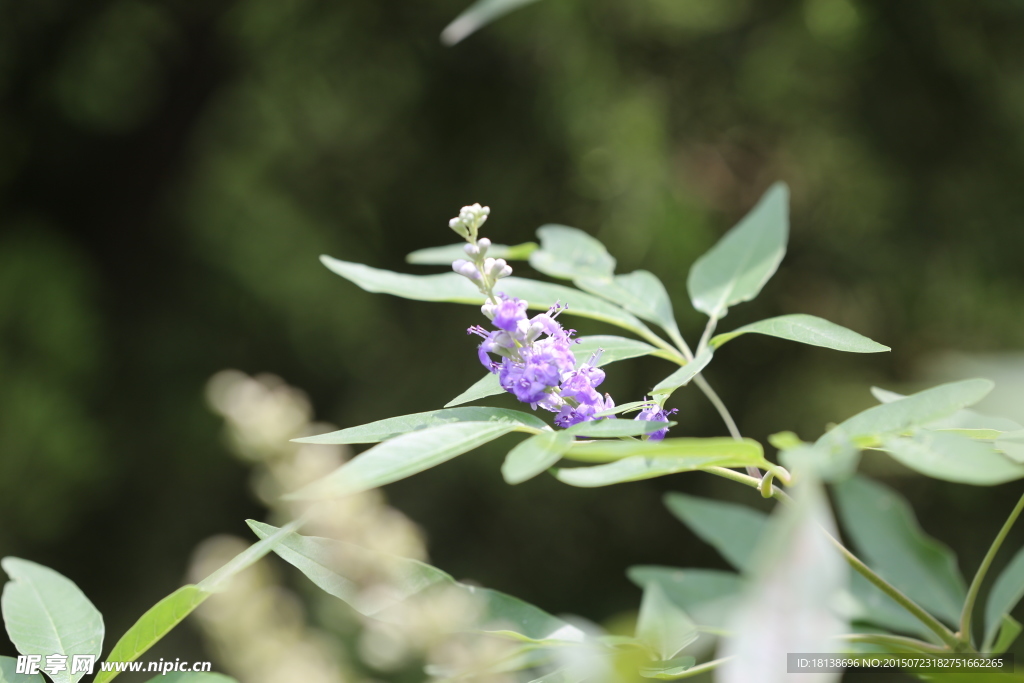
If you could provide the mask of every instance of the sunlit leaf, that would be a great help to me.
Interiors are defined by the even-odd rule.
[[[421,276],[398,273],[322,256],[321,260],[326,267],[368,292],[389,294],[412,300],[446,302],[480,305],[484,304],[484,297],[468,279],[455,273],[447,273]],[[501,291],[510,296],[526,300],[532,309],[546,310],[558,301],[567,306],[562,315],[575,315],[610,323],[640,334],[651,332],[639,319],[621,308],[594,296],[570,287],[523,278],[511,277],[501,280]]]
[[[698,638],[697,626],[683,609],[670,600],[657,582],[650,582],[645,587],[637,622],[636,637],[650,648],[660,660],[669,660]]]
[[[449,408],[474,401],[494,395],[499,395],[505,393],[505,390],[501,387],[498,375],[493,373],[488,373],[466,390],[455,398],[445,404],[445,408]]]
[[[607,462],[634,456],[654,458],[691,458],[695,464],[705,458],[716,460],[722,459],[737,463],[733,465],[721,465],[728,467],[765,464],[763,457],[763,448],[760,443],[751,439],[736,440],[725,437],[701,438],[690,438],[681,437],[665,439],[661,441],[607,441],[583,443],[575,445],[568,455],[571,459],[589,462]],[[721,463],[713,462],[716,466]]]
[[[837,510],[844,528],[862,559],[876,572],[927,610],[950,623],[957,623],[966,594],[966,589],[953,553],[945,546],[925,534],[919,526],[909,504],[894,491],[876,482],[860,477],[856,477],[835,486]]]
[[[735,304],[753,299],[775,272],[785,253],[788,236],[788,189],[783,183],[777,183],[770,188],[752,210],[691,267],[687,284],[694,308],[714,318],[724,318],[729,307]]]
[[[983,429],[1010,432],[1024,430],[1024,426],[1007,418],[987,415],[966,408],[924,426],[934,429]],[[876,387],[872,387],[870,392],[882,403],[891,403],[907,397],[901,394]]]
[[[741,467],[763,464],[760,445],[755,442],[737,442],[727,439],[667,439],[661,442],[595,442],[576,446],[565,456],[580,460],[599,461],[614,460],[606,464],[589,467],[579,467],[557,470],[556,476],[561,482],[580,487],[597,487],[658,477],[681,472],[695,471],[710,467]],[[633,452],[644,452],[644,446],[655,446],[643,455],[629,455]]]
[[[17,673],[17,662],[16,658],[0,656],[0,683],[46,683],[42,674],[21,674]]]
[[[406,257],[406,263],[421,265],[441,265],[450,266],[455,260],[468,258],[464,249],[466,242],[456,244],[422,249],[409,253]],[[486,257],[505,259],[507,261],[528,259],[531,253],[538,248],[538,244],[531,242],[512,246],[493,244],[487,249]]]
[[[537,642],[581,642],[585,636],[579,629],[523,601],[497,591],[459,583],[442,570],[414,560],[379,553],[337,540],[290,533],[275,549],[281,558],[301,571],[315,584],[326,592],[344,601],[362,614],[386,621],[404,618],[404,614],[391,610],[398,604],[436,589],[455,590],[478,601],[481,606],[481,611],[471,628]],[[360,567],[375,566],[381,568],[386,584],[375,586],[371,600],[367,600],[359,589],[355,576],[346,575],[346,567]],[[267,538],[279,531],[270,525],[249,521],[249,525],[259,537]]]
[[[750,561],[758,540],[762,536],[767,519],[767,514],[748,506],[670,492],[664,497],[665,504],[671,512],[700,538],[713,547],[735,568],[743,572],[752,570]]]
[[[680,678],[687,672],[693,669],[696,662],[695,658],[691,656],[684,656],[658,662],[653,662],[640,668],[638,672],[642,677],[660,680],[676,680]]]
[[[989,645],[993,642],[1004,616],[1010,614],[1024,596],[1024,549],[1020,549],[1014,556],[1006,568],[1002,571],[990,590],[985,607],[985,636],[983,642]]]
[[[614,274],[615,260],[607,251],[602,243],[585,232],[578,229],[560,225],[544,225],[537,230],[541,247],[530,255],[530,265],[539,271],[552,277],[567,279],[582,277],[610,278]]]
[[[164,598],[142,615],[114,646],[107,658],[108,662],[133,662],[161,639],[187,616],[211,594],[195,585],[185,585]],[[119,672],[99,670],[93,683],[105,683],[116,677]],[[167,680],[167,676],[160,679]]]
[[[22,655],[65,655],[70,662],[74,655],[100,656],[104,634],[104,624],[101,614],[76,585],[58,572],[33,562],[14,557],[5,557],[0,564],[11,580],[5,584],[0,603],[8,637]],[[55,683],[75,683],[85,676],[84,672],[72,673],[70,664],[66,669],[50,676]]]
[[[711,339],[711,345],[716,348],[743,334],[754,333],[766,335],[846,352],[861,353],[871,353],[889,351],[889,347],[879,344],[858,333],[818,317],[804,314],[791,314],[763,320],[746,325],[730,332],[718,335]]]
[[[687,384],[702,371],[703,371],[713,358],[713,352],[706,348],[699,353],[694,359],[674,372],[656,385],[651,391],[652,395],[666,395]]]
[[[478,447],[516,429],[516,424],[499,422],[457,422],[410,432],[380,443],[345,463],[325,477],[288,496],[291,499],[319,499],[346,496],[391,483],[431,468]]]
[[[677,330],[671,301],[663,284],[654,274],[643,270],[638,270],[631,273],[612,277],[578,277],[574,279],[574,284],[581,289],[604,298],[621,306],[626,310],[641,318],[659,325],[666,329]]]
[[[536,1],[537,0],[479,0],[464,11],[444,29],[441,35],[442,42],[450,46],[458,43],[482,27],[518,8]]]
[[[835,649],[833,638],[845,631],[845,625],[832,609],[835,596],[845,588],[847,571],[846,564],[821,529],[833,530],[834,526],[823,491],[809,479],[794,491],[795,504],[777,507],[755,551],[755,574],[742,601],[738,603],[729,623],[733,636],[722,640],[718,655],[731,658],[722,664],[716,679],[719,683],[784,683],[793,679],[779,659],[787,652],[829,652]],[[842,673],[814,675],[815,681],[838,681]]]
[[[547,424],[535,416],[521,411],[487,407],[464,407],[466,408],[443,409],[385,419],[359,426],[328,433],[293,440],[300,443],[330,444],[377,443],[409,432],[450,423],[463,422],[498,422],[538,429],[547,429]]]
[[[953,433],[922,430],[909,437],[895,437],[884,439],[881,447],[895,459],[911,469],[931,477],[957,483],[989,486],[1024,478],[1024,465],[996,451],[993,444],[976,441]]]
[[[237,574],[249,567],[272,551],[287,535],[295,531],[301,524],[301,520],[296,520],[283,527],[277,533],[254,544],[237,555],[197,584],[197,588],[203,591],[211,593],[219,592],[225,589]]]
[[[504,480],[510,484],[519,484],[532,478],[553,466],[572,445],[574,438],[572,434],[561,430],[535,435],[521,442],[507,454],[501,469]]]

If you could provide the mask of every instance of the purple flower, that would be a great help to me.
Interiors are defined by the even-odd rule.
[[[678,412],[676,408],[666,411],[662,406],[652,402],[644,407],[635,419],[637,420],[669,423],[669,416]],[[670,429],[667,427],[651,433],[647,438],[648,441],[659,441],[664,439]]]
[[[508,298],[501,294],[501,300],[499,304],[493,308],[494,317],[493,322],[496,327],[511,333],[517,330],[519,322],[526,320],[526,314],[527,302],[516,298]]]

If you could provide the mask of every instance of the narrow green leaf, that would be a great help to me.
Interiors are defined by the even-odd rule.
[[[164,598],[142,615],[114,646],[107,658],[107,662],[133,662],[161,639],[206,599],[211,594],[194,585],[185,585]],[[100,670],[93,683],[106,683],[117,676],[118,672]]]
[[[734,338],[747,333],[756,333],[804,343],[836,350],[857,353],[870,353],[890,351],[889,347],[877,343],[858,333],[818,317],[804,314],[791,314],[768,319],[749,324],[727,333],[712,337],[710,345],[717,348]]]
[[[965,408],[925,426],[934,429],[984,429],[1005,432],[1024,430],[1024,426],[1007,418],[987,415]],[[880,403],[891,403],[907,397],[907,396],[872,386],[871,392]]]
[[[700,538],[713,547],[734,567],[742,572],[754,570],[750,563],[752,553],[764,531],[768,516],[764,513],[751,507],[710,499],[691,496],[679,493],[669,493],[664,497],[664,502],[673,515],[685,524]]]
[[[666,596],[686,611],[698,616],[707,605],[731,600],[741,593],[744,583],[738,574],[720,570],[681,568],[647,565],[629,567],[627,571],[628,578],[638,587],[643,588],[653,582],[660,586]]]
[[[741,467],[760,463],[762,458],[734,453],[722,452],[682,456],[661,455],[652,457],[638,455],[624,458],[603,465],[556,470],[556,477],[564,483],[579,487],[598,487],[659,477],[682,472],[695,471],[715,466],[722,467]]]
[[[464,249],[466,242],[456,244],[422,249],[409,253],[406,257],[406,263],[420,265],[439,265],[450,266],[455,260],[468,258]],[[538,244],[531,242],[512,246],[493,244],[487,249],[486,257],[501,258],[507,261],[528,259],[531,253],[537,249]]]
[[[682,437],[665,439],[661,441],[602,441],[576,444],[566,457],[587,462],[608,462],[635,456],[651,458],[691,458],[695,464],[707,457],[712,465],[720,465],[716,460],[725,460],[737,463],[733,465],[722,465],[728,467],[752,465],[762,466],[766,464],[763,458],[763,448],[760,443],[751,439],[736,440],[725,437],[701,438],[689,438]],[[699,465],[697,469],[710,465]]]
[[[9,638],[22,655],[65,655],[70,662],[74,655],[100,656],[104,634],[104,626],[101,614],[73,582],[57,572],[44,566],[15,557],[5,557],[0,564],[11,580],[5,584],[0,605]],[[84,672],[70,673],[70,664],[66,670],[50,676],[55,683],[75,683],[85,676]]]
[[[988,596],[985,609],[985,635],[983,643],[991,644],[1004,616],[1009,615],[1024,596],[1024,549],[1020,549],[1015,555],[993,584]]]
[[[846,623],[834,613],[832,602],[846,587],[848,567],[822,530],[835,531],[824,491],[812,479],[806,479],[793,492],[794,504],[777,507],[759,541],[752,566],[756,569],[744,598],[738,605],[727,626],[733,635],[722,641],[717,654],[729,660],[723,663],[715,680],[721,683],[782,683],[793,679],[779,664],[780,652],[826,652],[835,647],[834,638],[846,630]],[[838,681],[842,673],[814,676],[821,681]]]
[[[498,375],[493,373],[488,373],[475,383],[469,388],[452,400],[445,404],[445,408],[449,408],[467,403],[491,396],[505,393],[505,391],[501,386],[499,380]]]
[[[612,277],[578,277],[574,279],[574,284],[581,289],[606,299],[621,306],[626,310],[641,318],[657,324],[666,329],[678,330],[671,302],[663,283],[653,274],[642,269],[631,273]]]
[[[507,483],[514,485],[528,480],[545,471],[557,462],[573,443],[573,435],[566,431],[554,431],[535,435],[521,442],[507,454],[501,469],[503,477]]]
[[[669,395],[677,389],[688,384],[696,376],[705,369],[712,359],[714,353],[709,349],[704,349],[691,361],[674,372],[655,386],[651,391],[652,395]]]
[[[469,280],[455,273],[447,273],[423,276],[403,274],[339,260],[326,256],[321,256],[322,263],[333,272],[347,279],[368,292],[383,293],[419,301],[439,301],[478,305],[484,304],[484,298]],[[597,320],[619,326],[641,335],[651,332],[640,320],[626,311],[597,297],[566,286],[510,276],[501,281],[501,291],[510,296],[526,300],[532,309],[546,310],[557,301],[568,306],[562,315],[576,315]]]
[[[0,683],[46,683],[42,674],[21,674],[17,673],[17,662],[16,658],[0,656]]]
[[[450,423],[465,422],[494,422],[512,424],[515,428],[526,427],[537,429],[548,429],[547,424],[535,416],[521,411],[488,407],[468,407],[430,411],[385,419],[359,426],[319,435],[292,440],[299,443],[331,444],[377,443],[409,432]]]
[[[593,335],[579,338],[579,343],[571,347],[578,366],[588,361],[595,352],[602,351],[595,367],[602,367],[614,362],[645,355],[656,355],[665,357],[665,352],[641,341],[612,335]],[[488,373],[468,389],[447,404],[446,408],[466,403],[490,396],[505,393],[499,383],[497,375]]]
[[[698,638],[697,626],[684,610],[670,600],[657,582],[651,582],[645,586],[637,622],[636,637],[650,648],[660,660],[669,660]]]
[[[595,417],[604,417],[631,412],[636,412],[651,404],[651,400],[642,400],[618,405],[611,409],[595,413]]]
[[[647,435],[675,425],[675,422],[663,422],[640,420],[624,420],[615,419],[609,420],[590,421],[577,424],[564,431],[570,434],[583,437],[600,438],[631,437]]]
[[[275,549],[281,558],[298,569],[323,590],[347,603],[362,614],[386,621],[404,618],[403,614],[391,614],[391,608],[400,603],[437,588],[454,589],[481,601],[482,611],[473,628],[501,635],[507,635],[535,642],[581,642],[584,637],[582,631],[529,604],[500,592],[459,583],[442,570],[414,560],[382,554],[345,542],[325,538],[305,536],[292,532]],[[376,587],[372,601],[361,600],[359,588],[352,577],[346,576],[345,567],[381,566],[390,583]],[[249,525],[260,538],[267,538],[279,531],[270,525],[249,521]]]
[[[837,429],[852,437],[893,435],[902,433],[912,428],[927,425],[950,415],[981,400],[991,391],[994,385],[987,379],[970,379],[937,386],[911,395],[899,400],[870,408],[841,423]]]
[[[638,672],[642,677],[660,680],[677,680],[693,668],[696,662],[695,658],[691,656],[684,656],[665,661],[657,662],[653,662],[640,668]]]
[[[583,231],[563,225],[545,225],[536,230],[540,241],[540,248],[532,253],[529,260],[532,267],[545,274],[556,278],[571,279],[582,277],[611,278],[614,272],[615,262],[602,243]]]
[[[272,551],[278,543],[282,542],[285,537],[301,526],[303,520],[296,520],[285,526],[276,534],[250,546],[197,584],[197,588],[204,592],[213,593],[219,592],[225,589],[232,578],[240,572],[246,569]]]
[[[716,319],[724,317],[729,307],[735,304],[753,299],[775,272],[785,253],[788,236],[788,189],[783,183],[776,183],[765,194],[752,211],[692,265],[688,279],[688,288],[694,308]]]
[[[844,527],[863,560],[884,578],[927,610],[950,623],[957,623],[967,593],[953,553],[947,547],[928,536],[921,530],[910,506],[898,493],[878,483],[862,477],[856,477],[835,486],[837,510]]]
[[[991,650],[993,653],[1000,654],[1006,652],[1014,643],[1024,627],[1015,619],[1008,614],[1004,614],[1002,620],[998,635]]]
[[[993,444],[976,441],[953,433],[922,430],[909,437],[895,437],[884,439],[882,446],[892,457],[906,466],[927,476],[956,483],[989,486],[1024,478],[1024,464],[1018,463],[996,451]]]
[[[537,0],[478,0],[463,12],[442,31],[441,38],[443,43],[450,46],[458,43],[479,29],[512,11],[518,8],[536,1]]]
[[[516,429],[516,424],[496,422],[457,422],[410,432],[378,444],[347,462],[325,477],[286,497],[294,500],[342,497],[395,482],[433,467],[476,448]]]

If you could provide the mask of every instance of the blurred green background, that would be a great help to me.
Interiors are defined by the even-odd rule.
[[[221,368],[274,373],[309,392],[319,417],[344,426],[441,406],[482,374],[465,327],[480,320],[472,307],[411,302],[364,293],[318,264],[319,253],[390,269],[429,272],[402,262],[407,251],[456,240],[445,224],[462,205],[478,201],[493,207],[485,233],[498,243],[526,242],[545,221],[577,226],[605,241],[625,272],[641,266],[660,275],[674,297],[684,334],[693,342],[704,324],[686,303],[686,269],[779,178],[793,188],[791,252],[758,301],[734,308],[721,330],[777,313],[807,312],[844,324],[894,348],[884,356],[845,355],[760,337],[730,343],[707,373],[750,437],[792,428],[806,438],[871,403],[870,384],[900,389],[927,376],[941,352],[1000,353],[1024,349],[1024,2],[1007,0],[547,0],[526,7],[451,49],[439,44],[438,33],[464,6],[463,0],[107,0],[0,0],[0,551],[46,563],[76,580],[104,612],[112,636],[182,581],[191,548],[214,532],[247,533],[242,519],[263,514],[202,395],[205,381]],[[574,490],[546,478],[508,488],[497,471],[510,439],[387,489],[392,502],[424,527],[433,562],[457,575],[518,595],[555,612],[571,612],[599,621],[635,607],[640,592],[626,581],[623,568],[639,562],[724,567],[723,561],[662,510],[659,492],[672,489],[758,501],[700,474],[597,490]],[[925,529],[957,548],[965,571],[973,570],[1021,487],[977,489],[902,476],[892,480],[912,499]],[[638,399],[671,368],[651,359],[614,365],[605,386],[620,403]],[[725,427],[698,393],[689,389],[676,395],[681,434],[721,435]],[[583,333],[610,330],[580,321]],[[1024,403],[1018,384],[1006,400]]]

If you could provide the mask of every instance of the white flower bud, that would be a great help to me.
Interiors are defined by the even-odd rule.
[[[482,273],[489,275],[493,274],[496,260],[492,258],[486,258],[481,269]]]
[[[491,241],[487,238],[480,238],[477,243],[481,252],[484,252],[491,247]]]
[[[513,270],[511,266],[505,265],[498,273],[496,276],[498,279],[507,277],[513,274]]]
[[[469,243],[467,243],[463,248],[464,252],[470,256],[476,256],[480,254],[481,250],[479,247]]]

